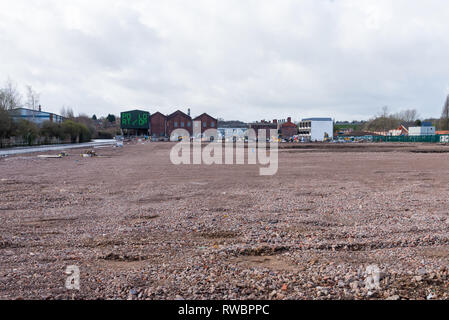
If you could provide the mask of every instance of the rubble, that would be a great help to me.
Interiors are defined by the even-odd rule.
[[[449,274],[447,268],[449,247],[446,154],[440,153],[383,152],[373,143],[373,153],[368,145],[358,144],[363,152],[356,148],[342,152],[321,150],[311,152],[279,151],[280,165],[277,176],[259,177],[257,166],[173,166],[168,157],[172,143],[102,148],[102,156],[94,161],[73,161],[0,161],[0,200],[0,299],[7,299],[268,299],[448,299]],[[78,266],[80,271],[80,290],[73,291],[65,288],[67,266]]]
[[[41,158],[62,158],[62,156],[60,155],[39,155],[36,157]]]
[[[84,158],[92,157],[96,157],[97,155],[96,151],[94,150],[88,150],[86,151],[82,154],[80,155]]]

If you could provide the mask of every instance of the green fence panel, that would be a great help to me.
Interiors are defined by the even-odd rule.
[[[395,142],[414,143],[412,142],[419,143],[441,143],[439,142],[448,143],[449,141],[449,136],[447,135],[429,135],[425,136],[373,136],[373,141],[376,142]]]

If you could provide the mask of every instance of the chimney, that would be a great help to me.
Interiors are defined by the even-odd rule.
[[[291,123],[291,117],[288,117],[287,120],[288,123]]]
[[[192,115],[191,114],[191,111],[189,107],[188,109],[188,116]]]
[[[42,111],[41,105],[39,105],[38,110],[41,111]]]
[[[277,122],[277,119],[274,119],[273,122],[275,124],[277,124],[278,120]]]

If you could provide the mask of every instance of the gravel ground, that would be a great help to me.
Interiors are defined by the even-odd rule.
[[[96,150],[100,157],[80,158],[78,149],[62,159],[42,159],[33,154],[0,158],[0,299],[447,299],[449,295],[448,263],[449,259],[449,146],[414,144],[285,145],[279,151],[279,172],[273,177],[259,176],[259,166],[173,166],[169,160],[170,143],[138,143],[119,148],[105,147]],[[66,266],[77,265],[81,273],[80,291],[65,290]],[[372,265],[378,266],[379,285],[375,288],[369,286],[367,268]]]

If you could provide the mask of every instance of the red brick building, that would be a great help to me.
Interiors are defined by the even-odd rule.
[[[260,122],[251,123],[249,126],[250,129],[254,129],[257,137],[258,137],[259,133],[259,130],[265,130],[266,136],[268,139],[271,137],[270,132],[270,130],[276,130],[277,133],[278,131],[278,124],[277,120],[273,120],[273,122],[263,120]]]
[[[167,135],[166,127],[167,123],[167,117],[161,113],[159,112],[155,112],[157,113],[152,114],[150,118],[150,124],[151,136],[156,137],[166,137]]]
[[[215,118],[214,118],[206,113],[204,113],[199,116],[195,118],[194,117],[194,122],[200,122],[201,132],[201,134],[204,134],[205,131],[211,129],[217,129],[218,120]],[[197,125],[199,124],[195,124],[193,125]],[[195,129],[199,131],[199,130],[195,128]]]
[[[167,116],[166,125],[166,133],[168,137],[170,137],[172,132],[177,129],[184,129],[188,131],[191,136],[193,132],[193,128],[192,119],[190,116],[179,110],[177,110],[177,111]]]
[[[206,138],[211,141],[215,139],[215,135],[214,137],[204,137],[204,132],[207,130],[211,129],[215,129],[216,131],[218,124],[218,120],[211,116],[206,113],[204,113],[192,120],[195,122],[200,122],[199,124],[194,122],[194,126],[199,125],[200,125],[201,129],[201,136],[204,138]],[[200,131],[196,128],[195,127],[195,131]]]
[[[298,134],[298,128],[296,124],[295,124],[291,121],[291,117],[289,117],[286,122],[281,125],[281,130],[280,128],[281,133],[281,137],[284,139],[289,139]]]

